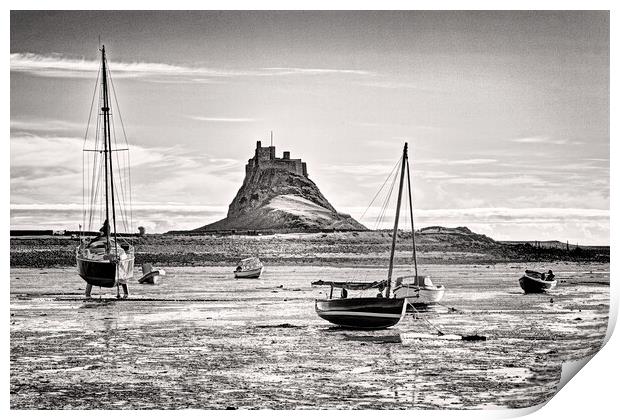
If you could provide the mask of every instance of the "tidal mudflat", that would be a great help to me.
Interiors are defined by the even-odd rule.
[[[553,269],[560,283],[551,294],[524,295],[517,282],[526,264],[460,265],[424,265],[423,272],[448,288],[441,306],[429,312],[409,315],[395,327],[384,331],[358,331],[333,328],[315,314],[313,299],[328,290],[309,286],[315,280],[375,280],[385,277],[385,268],[365,267],[268,266],[259,280],[235,280],[227,267],[171,267],[160,285],[130,284],[131,299],[116,301],[115,290],[93,288],[93,300],[83,299],[84,283],[72,268],[11,268],[10,333],[10,407],[17,409],[267,408],[280,409],[306,408],[459,409],[532,406],[552,398],[559,380],[561,363],[595,353],[600,347],[607,328],[609,304],[609,263],[527,263],[530,268]],[[488,338],[484,341],[447,340],[438,335],[436,328],[447,334],[477,334]]]

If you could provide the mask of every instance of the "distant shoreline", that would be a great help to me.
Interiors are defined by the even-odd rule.
[[[331,233],[258,235],[254,236],[226,235],[183,235],[161,234],[130,238],[136,248],[136,266],[147,262],[163,267],[192,266],[213,266],[234,265],[239,259],[249,256],[258,256],[268,265],[382,266],[388,262],[391,233],[383,231],[335,232]],[[489,264],[513,262],[609,262],[610,247],[549,248],[533,246],[529,243],[507,243],[495,241],[488,237],[470,232],[416,234],[418,263],[423,264]],[[75,248],[80,238],[73,236],[50,235],[44,236],[19,236],[10,238],[10,267],[35,267],[40,268],[75,265]],[[399,232],[395,264],[411,264],[411,232]]]

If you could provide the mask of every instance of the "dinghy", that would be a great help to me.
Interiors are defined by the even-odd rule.
[[[413,305],[431,305],[442,300],[446,288],[442,285],[434,285],[429,276],[406,276],[398,277],[395,284],[394,293],[395,297],[402,297],[407,299],[407,302]],[[409,279],[413,279],[413,282],[405,282]]]
[[[259,258],[255,257],[249,257],[241,260],[234,271],[235,278],[256,278],[260,277],[263,269],[263,265]]]
[[[141,267],[143,275],[138,281],[138,283],[143,284],[158,284],[160,276],[165,276],[165,270],[161,269],[153,269],[152,264],[148,263],[144,263]]]
[[[519,280],[520,285],[525,293],[544,293],[556,287],[557,283],[555,276],[551,273],[551,279],[545,276],[545,274],[536,271],[530,270],[526,270],[525,274]]]

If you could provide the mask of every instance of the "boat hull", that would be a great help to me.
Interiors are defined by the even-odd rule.
[[[134,258],[130,257],[115,262],[111,261],[96,261],[83,258],[77,257],[77,262],[78,272],[81,278],[85,280],[88,284],[101,287],[112,287],[116,286],[117,282],[125,283],[129,279],[133,278],[134,262]]]
[[[315,300],[315,308],[318,315],[329,322],[342,327],[356,329],[384,329],[395,325],[403,318],[406,308],[406,304],[405,299],[368,297],[368,298],[320,299]]]
[[[259,267],[259,268],[249,270],[241,271],[235,271],[234,274],[235,278],[257,278],[261,275],[263,267]]]
[[[145,275],[137,281],[139,282],[137,283],[144,284],[158,284],[160,275],[159,271],[154,271]]]
[[[413,305],[418,304],[422,304],[427,305],[436,303],[442,300],[445,293],[445,287],[443,286],[422,287],[414,286],[405,286],[394,288],[394,296],[397,298],[405,298],[407,302]]]
[[[550,281],[539,279],[524,275],[519,280],[520,285],[525,293],[544,293],[556,287],[557,284],[557,280]]]

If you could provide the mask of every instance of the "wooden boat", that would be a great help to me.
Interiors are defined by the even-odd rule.
[[[143,275],[138,281],[138,283],[143,284],[158,284],[160,276],[164,276],[166,272],[162,269],[153,270],[152,264],[148,263],[144,263],[141,268]]]
[[[404,317],[406,310],[406,299],[392,295],[391,286],[398,229],[406,167],[409,176],[408,166],[407,143],[405,143],[400,164],[400,177],[395,219],[392,238],[387,278],[386,280],[369,283],[355,282],[342,282],[324,281],[314,282],[313,285],[329,285],[331,289],[328,299],[316,299],[315,304],[315,310],[320,317],[336,325],[347,328],[370,329],[384,329],[395,325]],[[378,294],[373,297],[362,297],[348,298],[348,290],[374,290],[378,290]],[[340,288],[342,292],[340,298],[333,298],[333,288]],[[409,199],[411,203],[411,188],[409,184]]]
[[[256,278],[260,277],[263,269],[263,265],[259,258],[255,257],[249,257],[241,260],[234,271],[235,278]]]
[[[91,286],[112,287],[122,285],[127,297],[127,280],[133,278],[134,264],[134,248],[118,230],[119,225],[127,226],[128,211],[123,209],[130,185],[124,185],[120,176],[122,171],[118,166],[119,155],[112,155],[129,149],[116,144],[116,137],[112,131],[111,112],[112,101],[108,87],[110,77],[104,46],[101,50],[101,81],[99,99],[99,106],[97,110],[98,119],[95,132],[93,148],[84,147],[84,152],[93,152],[92,156],[85,157],[92,179],[88,192],[88,203],[84,211],[84,225],[86,233],[102,221],[96,222],[97,217],[104,217],[103,224],[96,238],[89,238],[80,233],[80,244],[76,250],[76,261],[79,275],[87,282],[86,295],[90,296]],[[88,139],[88,130],[84,144],[86,145]]]
[[[439,302],[443,298],[445,291],[445,287],[442,285],[434,285],[429,276],[417,276],[406,276],[398,277],[395,284],[394,295],[398,297],[406,298],[408,302],[414,305],[418,304],[425,305],[430,305]],[[413,278],[413,282],[405,282],[405,280]]]
[[[557,281],[553,275],[552,276],[551,280],[546,279],[544,274],[539,272],[530,270],[526,270],[526,274],[521,277],[519,281],[521,287],[525,293],[543,293],[549,291],[557,286]]]

